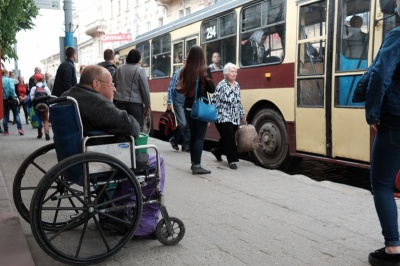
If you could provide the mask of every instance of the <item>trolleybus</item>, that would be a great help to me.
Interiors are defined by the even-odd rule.
[[[240,0],[229,0],[218,2],[197,12],[139,36],[132,42],[115,49],[122,64],[131,48],[136,48],[142,53],[142,65],[147,71],[151,93],[151,115],[148,130],[157,130],[159,117],[166,110],[167,90],[173,72],[182,66],[183,59],[193,44],[203,46],[209,65],[214,52],[219,52],[222,65],[231,62],[239,66],[237,79],[241,88],[241,97],[249,123],[253,124],[257,130],[261,143],[254,156],[258,163],[266,168],[288,170],[296,166],[301,158],[311,158],[368,168],[374,133],[365,121],[364,104],[352,103],[352,96],[357,82],[376,54],[385,35],[400,22],[398,17],[383,14],[379,0]],[[219,135],[212,124],[207,131],[206,139],[217,140]],[[224,77],[220,70],[211,72],[216,85]],[[394,1],[384,3],[390,14],[394,12]]]

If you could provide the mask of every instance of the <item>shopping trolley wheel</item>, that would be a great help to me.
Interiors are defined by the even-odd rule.
[[[167,226],[165,219],[163,217],[158,223],[156,229],[156,234],[157,238],[162,244],[167,245],[175,245],[180,242],[183,238],[185,233],[185,227],[183,222],[179,219],[175,217],[169,217],[170,225],[171,226]]]

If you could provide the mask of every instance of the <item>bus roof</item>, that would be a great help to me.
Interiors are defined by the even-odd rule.
[[[131,42],[115,48],[113,52],[117,53],[121,50],[141,42],[155,37],[160,36],[173,30],[210,17],[242,5],[246,3],[252,2],[254,0],[221,0],[217,2],[217,3],[195,12],[187,16],[181,18],[177,20],[166,25],[162,26],[150,31],[143,34],[138,35],[135,40]]]

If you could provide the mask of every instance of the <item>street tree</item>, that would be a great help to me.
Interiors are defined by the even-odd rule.
[[[19,59],[12,46],[17,42],[16,38],[16,34],[22,30],[27,30],[32,29],[34,25],[33,21],[39,13],[38,9],[35,4],[34,0],[0,0],[0,17],[1,21],[0,26],[0,49],[2,50],[1,57],[2,60]]]

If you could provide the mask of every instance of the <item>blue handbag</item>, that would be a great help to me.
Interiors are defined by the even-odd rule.
[[[199,120],[205,122],[216,122],[217,120],[217,113],[216,106],[212,104],[209,103],[209,99],[206,97],[197,98],[198,86],[198,82],[199,80],[197,78],[196,83],[195,100],[193,104],[190,116],[194,119]]]

